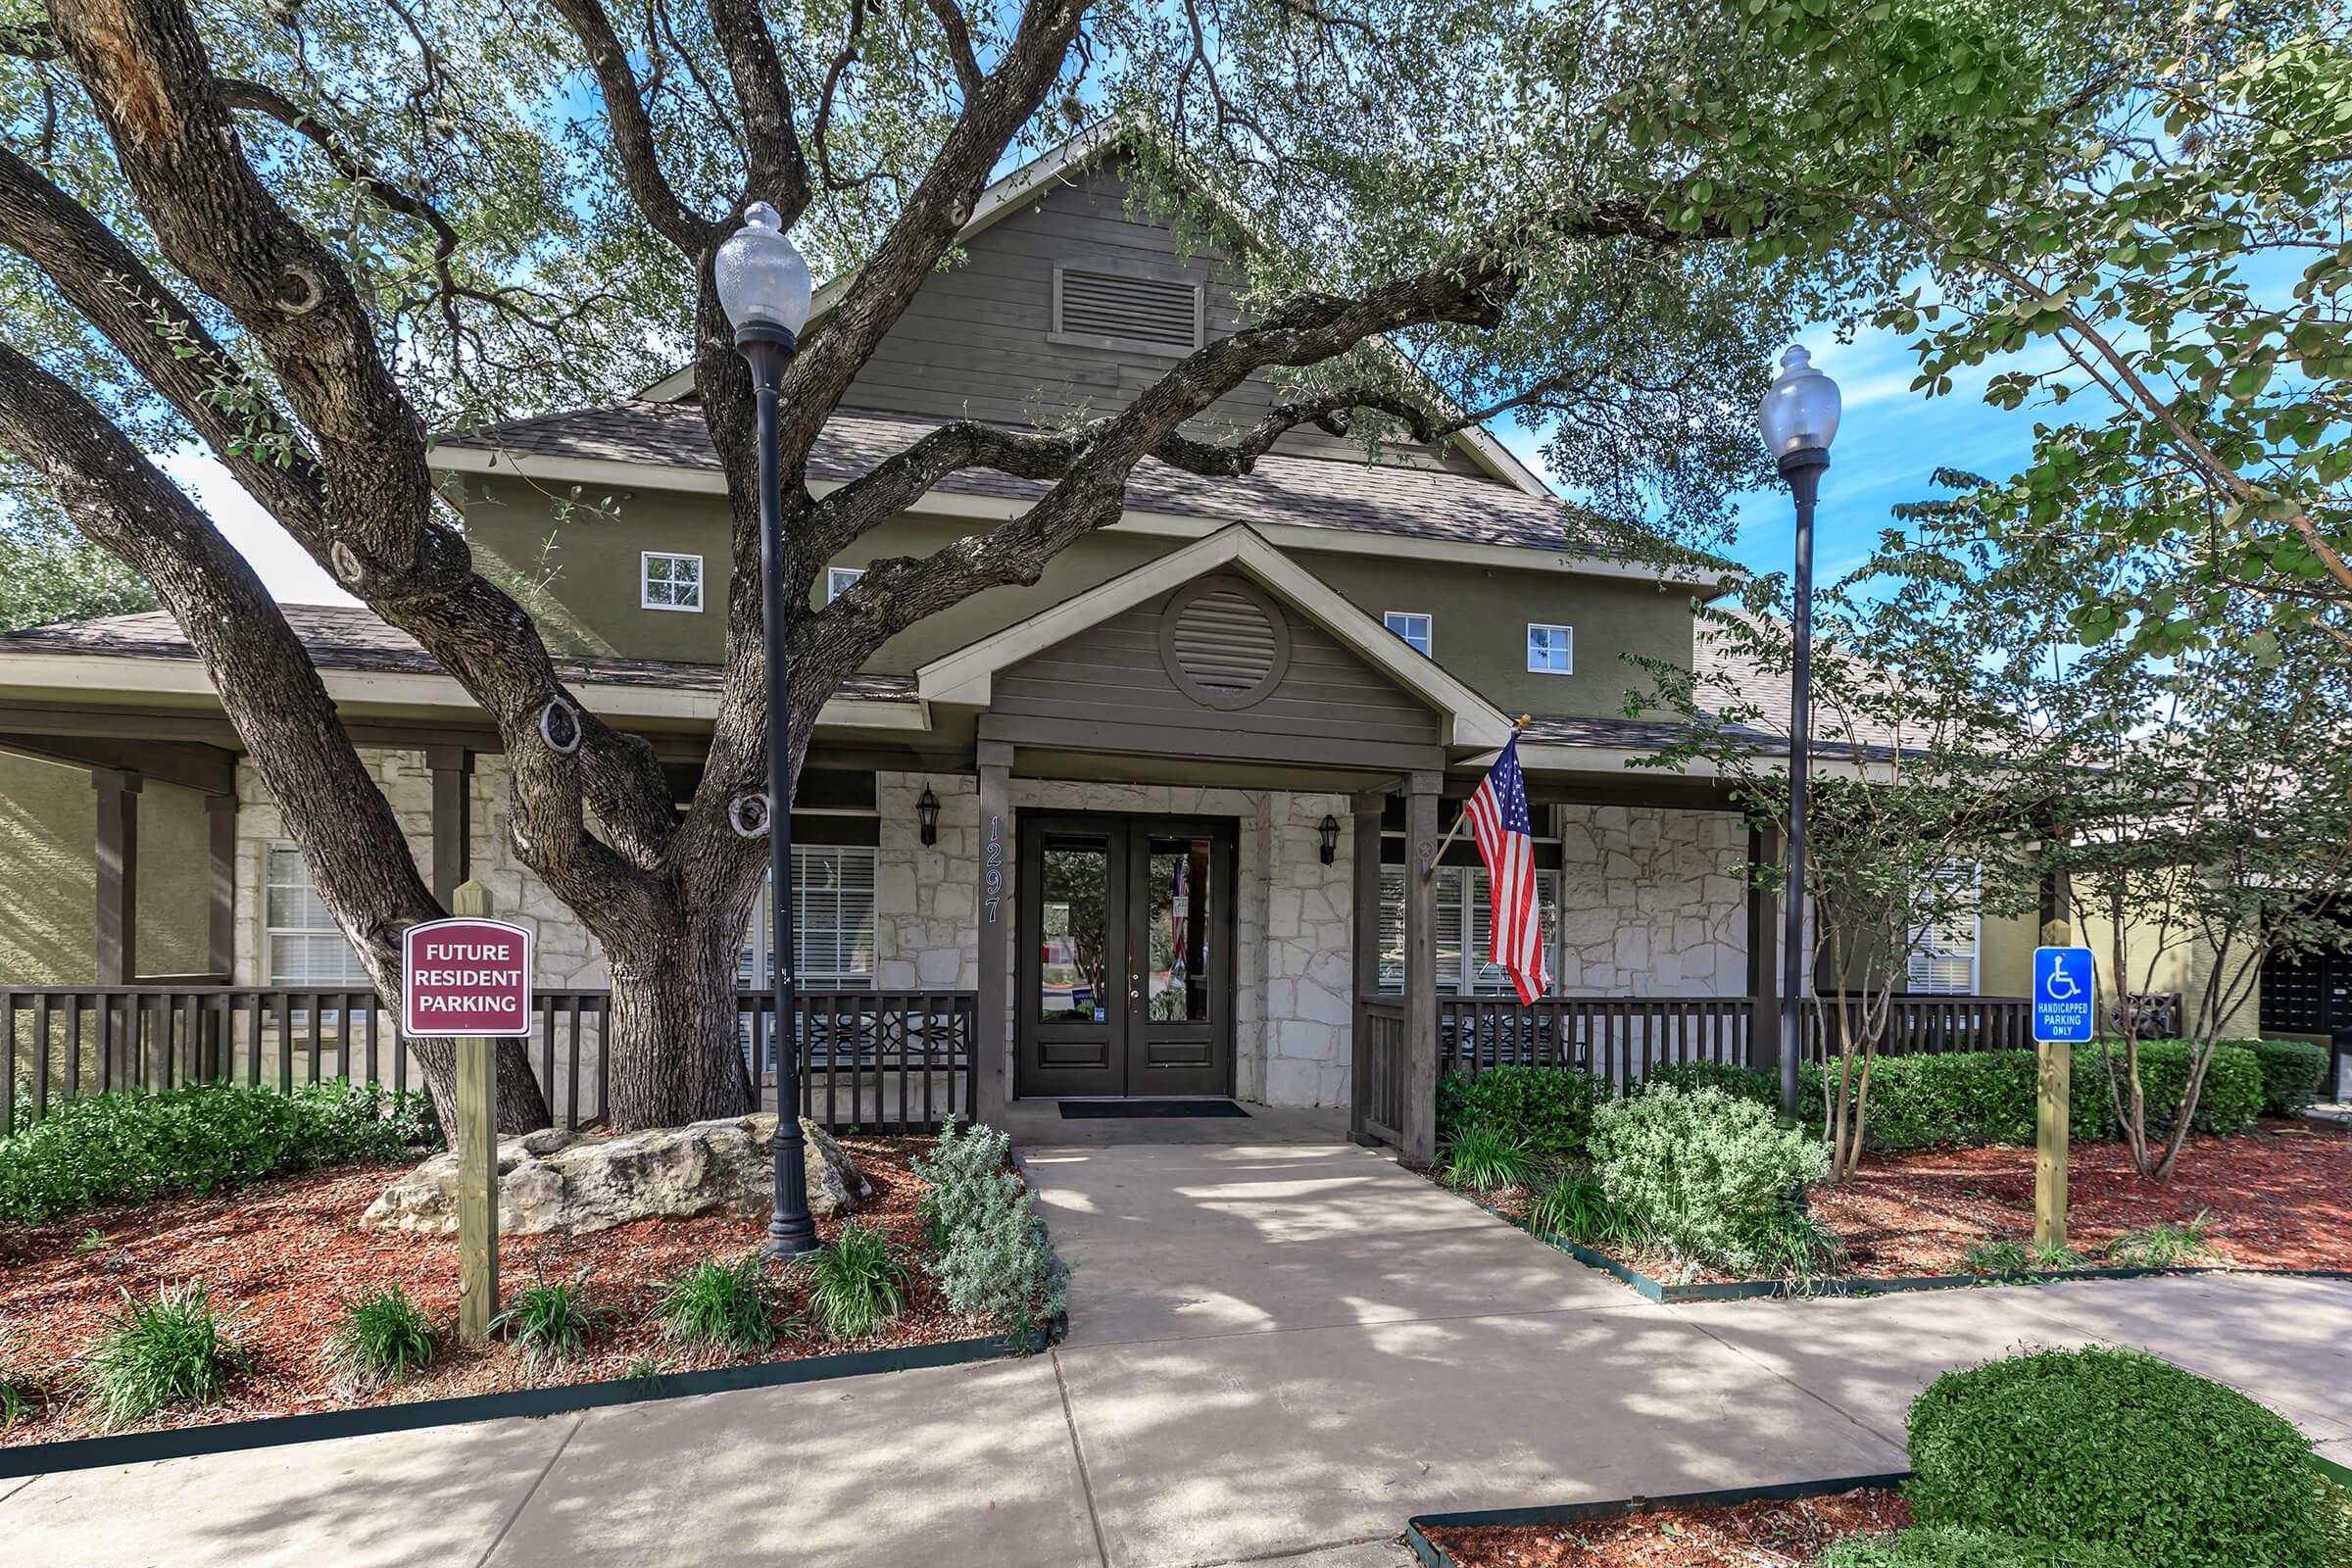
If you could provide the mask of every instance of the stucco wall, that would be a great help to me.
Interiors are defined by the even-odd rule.
[[[96,801],[88,770],[0,753],[0,981],[85,985],[94,979]],[[205,798],[194,792],[149,779],[138,796],[137,919],[133,956],[138,973],[152,975],[202,973],[209,959],[209,833]]]
[[[1560,995],[1637,997],[1735,997],[1746,994],[1745,829],[1736,813],[1620,806],[1559,807],[1562,864],[1560,899],[1562,947],[1555,988]]]

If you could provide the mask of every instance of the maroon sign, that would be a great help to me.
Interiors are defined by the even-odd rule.
[[[459,916],[411,926],[404,935],[403,1036],[527,1037],[531,1031],[531,934],[521,926],[487,918]]]

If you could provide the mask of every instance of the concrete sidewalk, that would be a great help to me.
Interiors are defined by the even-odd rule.
[[[1035,1360],[928,1371],[39,1479],[0,1497],[0,1532],[23,1560],[46,1563],[706,1564],[762,1561],[1157,1568],[1285,1557],[1319,1568],[1406,1562],[1393,1541],[1409,1513],[1902,1469],[1903,1407],[1938,1372],[2027,1344],[2133,1343],[2245,1389],[2352,1460],[2352,1285],[2204,1277],[1803,1302],[1658,1308],[1369,1152],[1339,1145],[1328,1121],[1259,1110],[1248,1122],[1062,1122],[1019,1106],[1024,1157],[1062,1249],[1078,1264],[1070,1343]]]

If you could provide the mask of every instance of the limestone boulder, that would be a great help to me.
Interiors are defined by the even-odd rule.
[[[777,1117],[765,1114],[698,1122],[686,1126],[611,1135],[575,1134],[553,1128],[501,1140],[498,1147],[499,1224],[502,1234],[588,1233],[641,1219],[733,1212],[750,1219],[764,1217],[772,1209],[772,1140]],[[392,1183],[362,1216],[367,1227],[432,1235],[457,1234],[457,1154],[452,1152],[428,1159]],[[803,1120],[809,1205],[818,1217],[854,1209],[875,1191],[836,1141],[815,1124]]]

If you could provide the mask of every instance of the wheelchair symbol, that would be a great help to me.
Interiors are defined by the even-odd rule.
[[[2064,967],[2053,969],[2045,981],[2045,994],[2050,1000],[2062,1002],[2072,1000],[2081,994],[2081,988],[2070,970]]]

